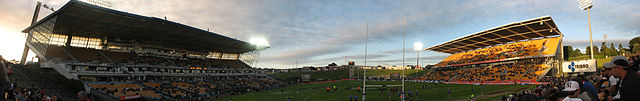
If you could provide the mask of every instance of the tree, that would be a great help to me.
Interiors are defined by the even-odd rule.
[[[565,48],[568,53],[567,55],[571,57],[575,57],[578,56],[583,55],[579,49],[573,49],[573,47],[571,46],[565,46]]]
[[[608,49],[610,49],[609,54],[610,56],[614,56],[619,55],[619,53],[617,49],[615,48],[613,43],[612,42],[610,46],[612,47]]]
[[[594,55],[596,55],[600,54],[600,50],[599,52],[600,49],[596,46],[593,47],[594,51]],[[585,50],[586,54],[586,55],[590,55],[591,52],[590,49],[591,51],[590,47],[591,46],[587,46]]]
[[[636,44],[640,45],[640,37],[636,37],[632,39],[629,41],[629,48],[630,48],[632,53],[635,53],[640,52],[640,48],[635,46],[637,45]]]
[[[634,54],[639,52],[640,50],[640,44],[634,44],[633,46],[632,53],[630,54]]]
[[[623,47],[621,43],[620,43],[618,47],[618,51],[620,55],[624,55],[628,53]]]
[[[581,49],[576,48],[573,52],[574,56],[579,56],[583,55],[580,50]]]
[[[607,47],[605,42],[602,42],[601,46],[600,53],[602,53],[602,55],[607,55],[608,51],[608,47]]]

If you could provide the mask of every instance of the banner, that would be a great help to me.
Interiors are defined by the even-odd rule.
[[[596,72],[596,60],[594,59],[590,59],[592,60],[585,60],[575,61],[571,61],[563,62],[562,67],[561,67],[563,72],[566,73],[571,73],[588,72]]]

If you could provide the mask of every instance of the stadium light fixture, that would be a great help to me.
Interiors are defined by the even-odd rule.
[[[418,51],[422,50],[423,46],[424,45],[420,42],[416,42],[415,44],[414,42],[414,50]]]
[[[590,39],[589,44],[590,42],[590,46],[591,50],[590,48],[591,53],[590,55],[591,59],[594,59],[593,52],[593,48],[592,31],[591,26],[590,13],[590,9],[593,7],[592,0],[578,0],[579,6],[580,9],[585,10],[586,10],[588,14],[587,13],[588,17],[589,33]]]
[[[249,41],[250,43],[258,46],[270,46],[268,41],[264,38],[250,38]]]

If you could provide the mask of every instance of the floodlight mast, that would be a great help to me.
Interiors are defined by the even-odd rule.
[[[418,42],[414,43],[414,50],[415,50],[417,54],[417,58],[416,67],[414,68],[420,68],[419,64],[420,62],[420,55],[419,55],[423,47],[423,44],[421,42]]]
[[[590,44],[590,55],[591,59],[594,59],[593,51],[593,47],[592,32],[591,26],[590,13],[590,9],[593,7],[592,2],[591,0],[581,0],[577,1],[579,2],[579,7],[583,10],[587,10],[588,18],[589,32],[590,42],[589,40]]]
[[[52,7],[42,3],[43,2],[38,1],[36,4],[33,16],[32,17],[30,26],[36,24],[39,14],[41,7],[45,7],[44,8],[52,11],[56,11]],[[28,55],[29,49],[30,49],[27,44],[29,43],[27,42],[25,42],[25,43],[22,56],[21,55],[20,65],[26,65],[26,59]],[[31,35],[30,37],[29,33],[26,33],[26,38],[27,40],[31,39]]]
[[[265,38],[250,38],[249,41],[249,43],[255,46],[256,50],[255,50],[257,53],[257,57],[254,61],[253,65],[254,67],[258,65],[260,55],[260,51],[264,50],[270,47],[269,43],[268,42]]]

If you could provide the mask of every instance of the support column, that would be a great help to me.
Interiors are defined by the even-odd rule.
[[[26,41],[25,43],[23,52],[20,62],[21,65],[26,65],[25,62],[26,64],[26,59],[28,55],[29,49],[30,48],[26,45],[27,43]]]
[[[65,46],[68,47],[70,46],[72,39],[72,35],[70,31],[67,35],[67,40],[66,38]]]
[[[31,35],[29,35],[30,30],[28,33],[27,31],[27,35],[25,45],[23,50],[23,54],[21,58],[20,64],[23,65],[25,65],[26,61],[26,57],[28,56],[29,48],[27,45],[31,38]],[[37,2],[34,13],[32,18],[31,25],[34,25],[36,23],[38,16],[41,4],[41,2]]]

